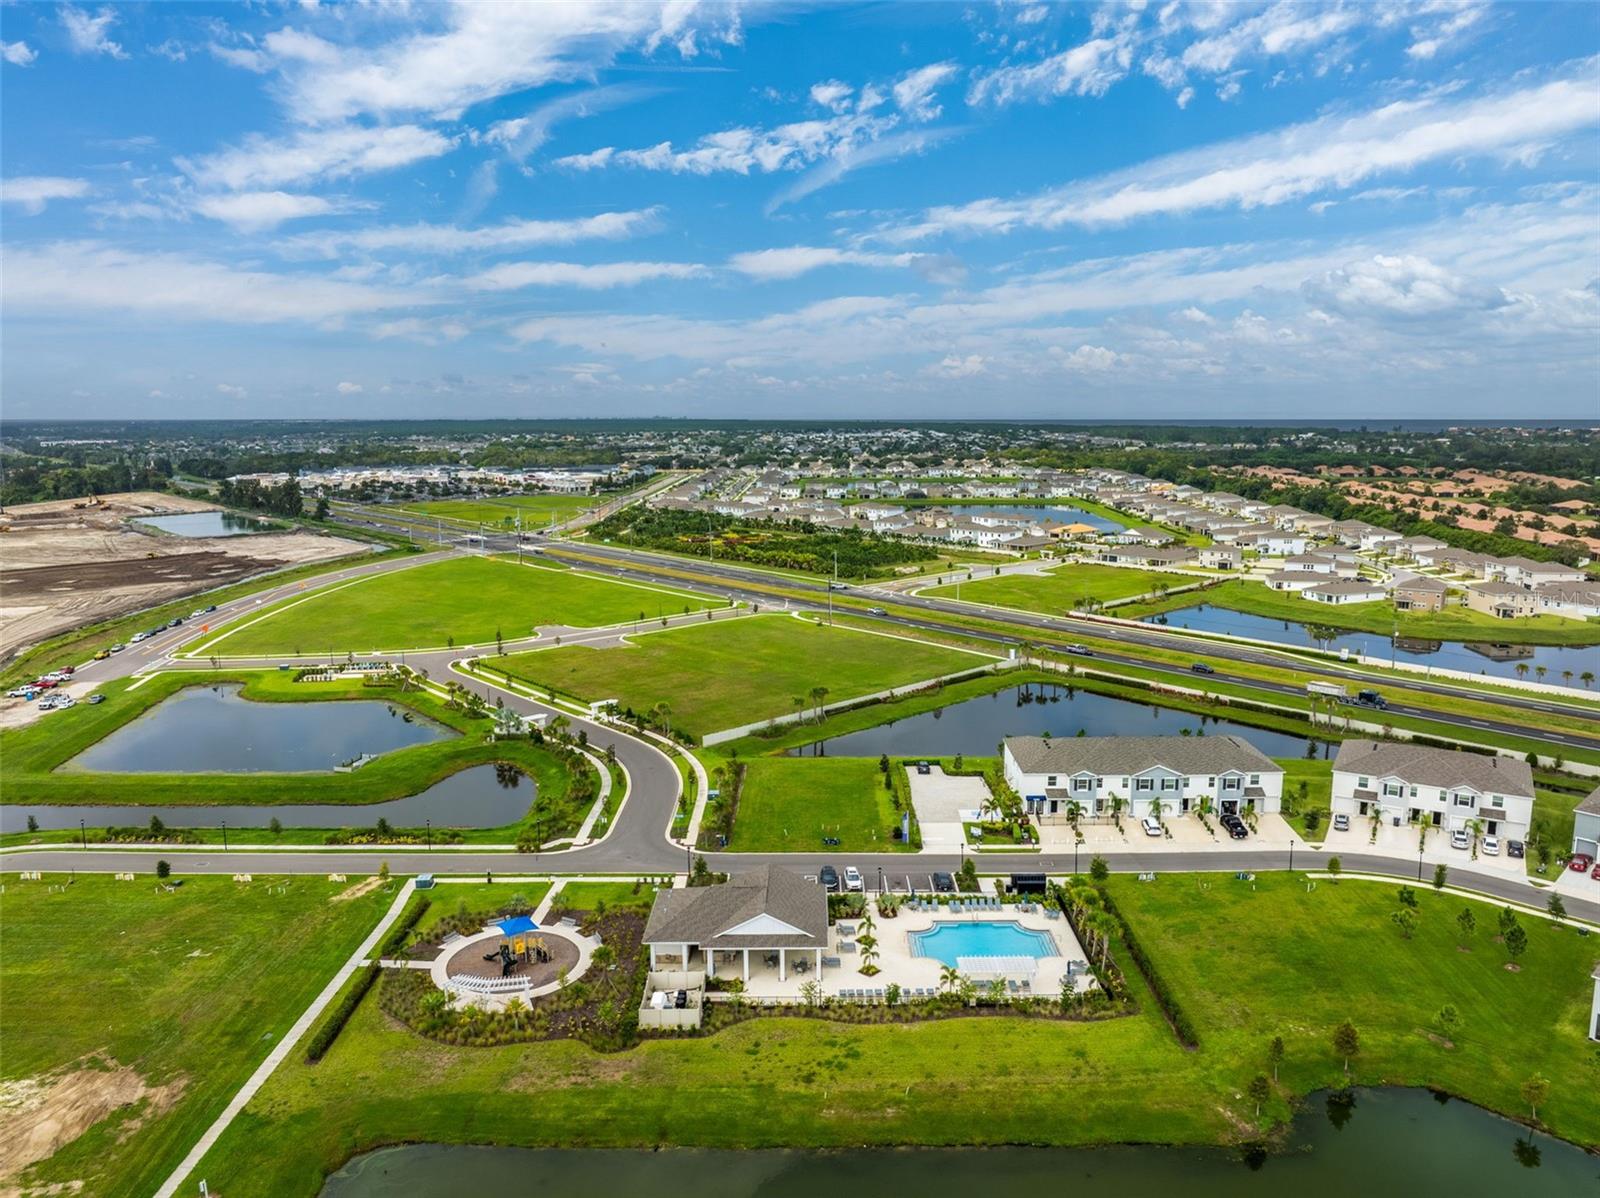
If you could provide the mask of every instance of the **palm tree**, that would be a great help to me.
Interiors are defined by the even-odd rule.
[[[520,1030],[520,1018],[529,1010],[526,1003],[520,996],[513,996],[506,1003],[503,1009],[506,1014],[511,1017],[514,1026]]]
[[[805,696],[792,696],[792,702],[795,708],[796,714],[800,718],[800,722],[804,722],[804,710],[807,704]]]
[[[947,989],[953,992],[960,984],[962,977],[956,966],[945,965],[941,967],[939,989]]]
[[[1584,670],[1579,676],[1586,688],[1591,687],[1595,679],[1595,675],[1593,671]]]
[[[671,706],[667,701],[662,700],[655,703],[650,710],[651,717],[661,732],[668,732],[670,727]]]
[[[826,698],[829,693],[829,688],[822,686],[814,686],[810,692],[810,696],[816,708],[818,722],[822,722],[823,714],[822,709]]]
[[[590,956],[591,964],[601,971],[602,979],[606,985],[609,992],[613,988],[609,974],[616,964],[617,956],[615,949],[605,944],[600,944],[594,948]]]

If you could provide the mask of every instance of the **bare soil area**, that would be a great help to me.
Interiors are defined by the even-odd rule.
[[[22,1193],[17,1180],[29,1167],[54,1155],[58,1150],[119,1109],[138,1103],[145,1103],[138,1115],[139,1122],[168,1109],[181,1094],[185,1084],[181,1078],[157,1087],[149,1086],[136,1070],[94,1057],[79,1062],[52,1076],[16,1080],[0,1085],[0,1114],[8,1130],[0,1140],[0,1198]]]
[[[286,566],[341,557],[364,551],[365,545],[341,538],[300,531],[219,538],[187,538],[155,535],[128,524],[131,519],[157,514],[215,510],[215,505],[183,496],[131,492],[88,500],[65,500],[12,507],[0,515],[0,659],[7,659],[28,645],[71,628],[151,606]]]

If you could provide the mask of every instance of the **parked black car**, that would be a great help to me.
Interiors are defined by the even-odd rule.
[[[1523,859],[1525,856],[1525,847],[1524,842],[1517,840],[1507,840],[1507,852],[1509,857],[1515,859]]]
[[[926,761],[920,761],[916,763],[916,770],[919,775],[929,775],[931,771],[930,763]]]
[[[1190,666],[1191,671],[1198,674],[1211,675],[1215,674],[1215,669],[1208,664],[1203,662],[1195,662]]]
[[[838,873],[832,865],[823,865],[819,871],[819,882],[828,893],[838,893],[840,889],[840,879]]]
[[[1245,839],[1248,835],[1247,827],[1239,816],[1232,814],[1225,814],[1220,817],[1219,821],[1233,839]]]
[[[950,873],[932,873],[931,878],[934,889],[937,893],[954,893],[956,889],[954,878]]]

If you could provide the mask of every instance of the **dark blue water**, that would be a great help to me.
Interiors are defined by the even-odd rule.
[[[1346,633],[1323,643],[1312,638],[1305,624],[1202,604],[1170,611],[1163,617],[1148,617],[1146,622],[1162,623],[1171,628],[1186,628],[1248,637],[1290,645],[1342,649],[1380,659],[1463,671],[1493,677],[1521,677],[1582,690],[1581,674],[1586,671],[1600,675],[1600,646],[1570,647],[1426,641],[1402,637],[1391,646],[1391,637],[1372,633]],[[1541,677],[1537,671],[1542,666],[1546,673]]]
[[[818,1195],[878,1195],[901,1198],[981,1194],[1016,1196],[1092,1195],[1137,1198],[1392,1198],[1510,1198],[1527,1195],[1594,1195],[1600,1178],[1600,1163],[1572,1145],[1531,1133],[1474,1106],[1413,1090],[1362,1090],[1344,1096],[1312,1095],[1296,1120],[1282,1152],[1136,1146],[1074,1149],[1007,1147],[979,1149],[853,1149],[835,1152],[678,1150],[659,1151],[546,1150],[422,1144],[383,1149],[355,1158],[326,1180],[321,1198],[454,1198],[461,1194],[571,1198],[611,1195],[662,1198],[814,1198]],[[982,1110],[973,1111],[973,1135],[982,1135]]]
[[[134,521],[136,525],[152,528],[177,536],[197,538],[238,536],[274,530],[280,527],[270,521],[218,511],[203,511],[173,515],[144,517]]]
[[[1088,736],[1127,735],[1237,734],[1272,757],[1304,757],[1308,738],[1070,688],[1064,684],[1030,684],[1006,689],[882,725],[828,739],[790,751],[792,755],[837,756],[905,756],[994,755],[1002,738],[1019,735],[1075,736],[1081,730]],[[1318,741],[1319,756],[1328,756],[1328,745]]]
[[[376,700],[337,700],[294,702],[253,702],[241,697],[237,685],[191,687],[174,694],[67,762],[65,769],[125,773],[280,772],[327,771],[361,756],[448,739],[455,733],[400,707]]]
[[[286,827],[330,828],[374,826],[381,817],[397,828],[423,827],[428,820],[437,828],[474,828],[501,827],[521,821],[537,798],[536,783],[518,770],[489,764],[465,769],[416,794],[387,802],[358,805],[349,804],[125,806],[116,805],[36,806],[13,802],[0,807],[0,832],[25,832],[30,814],[40,830],[86,827],[146,827],[154,815],[170,828],[265,828],[275,816]]]

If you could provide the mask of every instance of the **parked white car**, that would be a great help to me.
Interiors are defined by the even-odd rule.
[[[1152,816],[1147,816],[1141,821],[1141,825],[1146,835],[1152,837],[1162,837],[1164,834],[1162,826],[1158,820]]]
[[[1456,849],[1465,850],[1471,848],[1471,835],[1464,829],[1456,829],[1451,832],[1451,846]]]
[[[1490,856],[1498,856],[1500,853],[1500,842],[1498,837],[1494,836],[1487,836],[1480,842],[1480,852],[1485,855]]]
[[[861,892],[865,889],[863,879],[859,870],[853,866],[847,866],[844,871],[844,884],[846,892]]]

